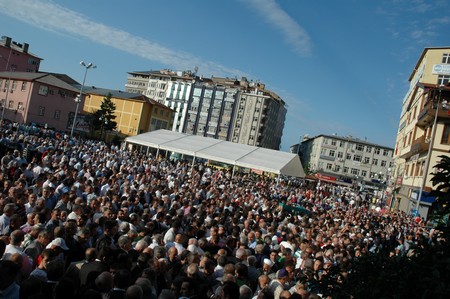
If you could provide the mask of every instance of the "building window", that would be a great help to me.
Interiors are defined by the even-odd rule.
[[[378,159],[373,159],[372,164],[374,165],[378,165]]]
[[[331,143],[331,145],[336,146],[336,140],[332,140]]]
[[[388,156],[389,154],[389,150],[385,149],[383,151],[383,156]]]
[[[361,151],[365,150],[364,149],[364,146],[361,144],[356,144],[356,150]]]
[[[23,111],[24,109],[24,107],[23,102],[19,102],[18,104],[18,108],[16,108],[20,111]]]
[[[338,158],[342,158],[343,156],[343,152],[338,152],[337,156]]]
[[[380,153],[380,148],[375,148],[375,152],[373,152],[377,155],[381,154]]]
[[[367,175],[367,171],[365,170],[361,170],[361,175],[362,177],[366,177]]]
[[[364,157],[364,159],[363,163],[368,164],[370,163],[370,158],[368,157]]]
[[[362,158],[361,155],[359,155],[355,154],[353,158],[354,161],[361,162]]]
[[[335,157],[335,151],[334,150],[330,150],[329,152],[329,156],[334,157]]]
[[[14,105],[14,101],[12,100],[10,100],[8,106],[9,109],[13,109]]]
[[[157,114],[158,112],[158,108],[155,107],[154,109],[154,113]]]
[[[331,163],[327,163],[326,168],[328,170],[332,170],[332,164]]]
[[[339,172],[340,170],[340,165],[335,165],[335,172]]]
[[[48,86],[44,85],[40,85],[39,87],[38,94],[41,95],[47,96],[48,94]]]
[[[347,160],[351,160],[351,156],[352,158],[351,154],[347,153],[346,158]]]
[[[348,173],[348,167],[343,167],[343,173]]]
[[[381,164],[380,165],[381,167],[385,167],[387,163],[387,161],[383,160],[381,160]]]
[[[359,175],[359,169],[353,168],[351,170],[351,174],[354,175]]]
[[[54,115],[54,119],[60,119],[61,111],[59,110],[55,110]]]
[[[339,143],[339,147],[343,147],[344,145],[344,141],[340,141]]]
[[[21,90],[24,91],[26,90],[27,86],[27,82],[23,81],[25,82],[22,82],[22,85]]]
[[[44,116],[45,112],[45,107],[41,106],[39,106],[38,116],[39,115],[40,116]]]
[[[17,89],[17,82],[15,79],[12,83],[12,88],[10,89],[15,90]]]
[[[438,80],[437,84],[440,86],[441,85],[447,85],[448,82],[449,84],[450,79],[450,75],[440,75],[438,76]]]
[[[441,144],[450,144],[450,124],[445,124],[443,131],[443,132],[441,140]]]
[[[371,153],[372,149],[372,147],[371,146],[367,146],[366,148],[366,152],[369,153]]]
[[[442,63],[445,64],[450,64],[450,55],[449,53],[445,53],[443,54]]]

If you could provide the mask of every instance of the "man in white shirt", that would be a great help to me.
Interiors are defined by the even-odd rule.
[[[14,213],[15,211],[15,204],[11,203],[7,204],[6,204],[3,210],[3,214],[0,217],[0,235],[4,235],[8,233],[9,230],[10,218]]]

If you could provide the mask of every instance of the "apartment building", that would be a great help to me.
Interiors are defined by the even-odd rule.
[[[117,122],[117,131],[122,134],[128,136],[132,136],[146,132],[162,129],[169,129],[172,127],[174,111],[166,106],[151,99],[139,93],[131,93],[123,91],[94,87],[85,87],[83,91],[86,95],[83,107],[83,112],[91,114],[100,109],[102,103],[106,97],[111,96],[111,101],[115,104],[116,108],[114,114],[116,117],[114,121]]]
[[[58,130],[66,130],[70,127],[69,120],[70,115],[74,113],[76,109],[76,104],[75,99],[79,92],[76,81],[66,75],[60,74],[28,72],[0,72],[0,97],[2,105],[1,114],[1,119],[20,123],[35,124]]]
[[[235,79],[214,77],[209,79],[201,79],[194,84],[192,96],[189,100],[184,132],[244,144],[278,150],[280,146],[286,113],[285,102],[274,93],[265,89],[265,85],[258,82],[248,81],[245,77],[240,80]]]
[[[440,155],[448,155],[450,150],[450,117],[447,104],[450,100],[450,90],[449,86],[450,76],[450,47],[438,47],[436,48],[425,48],[421,54],[409,78],[410,87],[404,98],[397,136],[394,156],[396,167],[395,175],[398,191],[396,197],[395,207],[408,213],[418,214],[422,217],[427,217],[429,209],[435,199],[428,194],[433,188],[431,181],[431,173],[438,171],[432,167],[437,164]]]
[[[33,54],[29,52],[29,44],[25,43],[20,43],[13,41],[11,37],[6,36],[2,36],[0,43],[0,71],[21,72],[38,72],[42,59]]]
[[[144,94],[174,110],[175,114],[172,130],[175,131],[208,137],[272,149],[279,149],[287,111],[285,103],[280,97],[270,90],[265,89],[265,85],[259,82],[249,81],[245,78],[238,79],[214,77],[208,78],[198,77],[190,71],[180,72],[175,72],[168,70],[137,72],[131,72],[126,84],[126,90]]]
[[[125,91],[132,93],[140,93],[160,103],[165,103],[169,91],[173,91],[173,82],[184,83],[176,86],[177,90],[187,83],[191,82],[195,79],[195,75],[189,71],[180,71],[176,72],[171,70],[163,69],[164,70],[150,71],[143,71],[129,72],[129,77],[127,78],[127,82],[125,86]]]
[[[361,189],[369,189],[382,190],[387,188],[389,184],[394,164],[393,159],[393,148],[372,143],[350,136],[342,137],[335,135],[319,135],[315,137],[304,136],[302,142],[298,145],[291,146],[291,150],[296,149],[300,150],[302,165],[306,168],[319,179],[323,181],[344,185],[358,187]]]

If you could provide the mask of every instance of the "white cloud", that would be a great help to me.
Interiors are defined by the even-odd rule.
[[[311,55],[312,49],[312,45],[311,40],[307,32],[290,16],[277,4],[275,0],[248,0],[247,3],[249,4],[263,16],[265,21],[272,25],[282,33],[285,39],[294,49],[297,53],[303,56],[307,56]]]
[[[20,0],[11,1],[7,0],[0,0],[1,9],[0,13],[24,22],[36,27],[49,31],[78,38],[87,39],[94,43],[102,44],[126,52],[179,69],[192,69],[193,66],[198,66],[201,73],[206,76],[213,74],[221,76],[249,76],[238,69],[232,69],[211,61],[206,61],[189,53],[177,50],[170,49],[159,44],[131,34],[123,30],[93,21],[84,15],[68,9],[50,1]]]

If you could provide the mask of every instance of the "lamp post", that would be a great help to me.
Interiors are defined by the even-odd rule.
[[[421,199],[422,193],[423,195],[423,190],[425,187],[430,161],[431,154],[435,136],[437,121],[438,117],[439,107],[442,95],[442,90],[444,89],[444,85],[441,84],[439,87],[439,96],[437,102],[436,110],[432,129],[430,141],[428,147],[427,157],[426,158],[425,165],[422,182],[418,196],[416,205],[416,209],[417,215],[419,215],[419,211]]]
[[[96,66],[91,63],[86,64],[84,61],[81,61],[80,64],[81,65],[84,67],[85,67],[85,71],[83,80],[79,95],[75,100],[77,104],[76,105],[76,109],[74,117],[72,126],[71,131],[70,137],[72,138],[74,132],[76,121],[77,116],[80,102],[82,101],[83,91],[87,74],[88,69],[92,68],[96,68]]]

